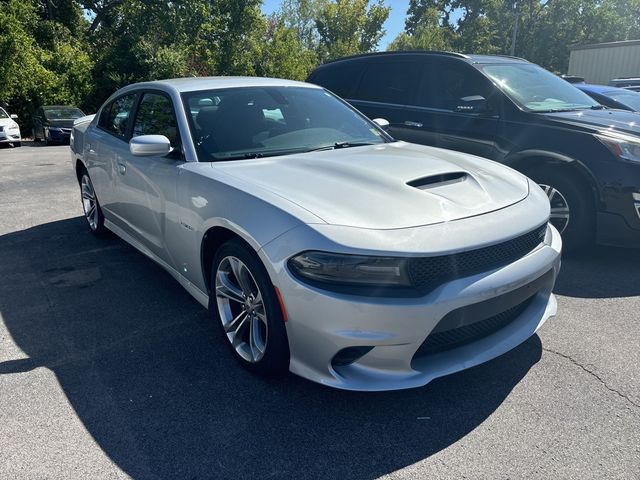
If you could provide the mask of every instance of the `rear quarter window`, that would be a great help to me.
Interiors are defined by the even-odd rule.
[[[337,64],[321,68],[312,74],[308,81],[323,87],[337,95],[344,98],[350,98],[354,87],[359,81],[365,66],[360,64],[342,65]]]

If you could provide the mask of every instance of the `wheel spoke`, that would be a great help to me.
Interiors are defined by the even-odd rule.
[[[90,206],[89,210],[87,212],[87,217],[92,218],[93,218],[96,211],[96,207],[95,203],[92,203]]]
[[[245,295],[247,296],[251,294],[255,291],[251,277],[245,265],[237,259],[234,258],[230,263],[235,277],[239,285],[242,289]]]
[[[251,319],[250,332],[250,336],[249,341],[252,358],[256,361],[261,357],[264,352],[264,345],[261,338],[260,325],[260,321],[255,317]]]
[[[245,311],[243,311],[228,323],[224,325],[224,329],[226,333],[235,333],[242,328],[244,322],[246,321],[247,315]]]
[[[216,287],[216,292],[217,296],[226,298],[237,303],[244,304],[244,298],[242,290],[232,283],[229,278],[227,273],[219,271],[217,276],[218,280],[218,284]]]
[[[242,347],[244,333],[247,328],[250,327],[250,322],[249,318],[245,314],[242,318],[234,332],[231,334],[233,335],[232,342],[233,347],[237,350]]]

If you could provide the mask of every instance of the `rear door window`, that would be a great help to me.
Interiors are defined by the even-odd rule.
[[[366,70],[357,89],[352,98],[360,100],[372,101],[396,104],[414,104],[420,80],[421,67],[419,63],[414,61],[398,61],[370,64]]]
[[[99,126],[116,136],[124,139],[126,136],[130,118],[137,95],[138,94],[130,94],[118,98],[104,108],[100,119]]]
[[[489,81],[480,73],[472,67],[462,62],[438,59],[431,59],[426,63],[418,97],[418,105],[442,110],[453,111],[460,105],[462,98],[479,95],[488,100],[492,91]]]

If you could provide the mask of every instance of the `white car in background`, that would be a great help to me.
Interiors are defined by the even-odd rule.
[[[208,307],[232,353],[243,366],[262,374],[279,374],[289,370],[308,379],[337,388],[372,391],[416,387],[442,376],[482,363],[512,349],[534,334],[557,311],[552,289],[560,267],[561,238],[549,223],[550,207],[545,193],[525,176],[500,164],[462,153],[394,141],[381,127],[323,88],[304,83],[274,79],[221,77],[177,79],[131,85],[114,93],[95,116],[75,121],[71,144],[72,160],[88,225],[98,237],[111,230],[165,268],[203,305]]]
[[[16,114],[9,115],[4,109],[0,107],[0,144],[9,143],[16,147],[21,146],[21,134],[19,126],[15,120],[18,118]]]

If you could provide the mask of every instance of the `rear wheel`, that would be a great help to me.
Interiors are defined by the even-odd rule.
[[[532,171],[527,173],[546,193],[551,206],[550,222],[562,234],[564,251],[575,251],[593,243],[595,230],[595,208],[591,192],[584,182],[574,173],[569,171],[565,168],[560,167],[556,168],[546,168]]]
[[[97,197],[87,170],[83,168],[80,177],[80,182],[81,196],[84,213],[90,229],[93,234],[98,237],[103,237],[108,234],[108,230],[104,225],[104,216],[99,204]]]
[[[289,361],[289,348],[283,316],[276,292],[263,265],[255,253],[241,241],[234,239],[221,246],[213,259],[211,285],[210,309],[215,321],[219,324],[235,358],[247,369],[265,375],[281,375],[288,371]]]

